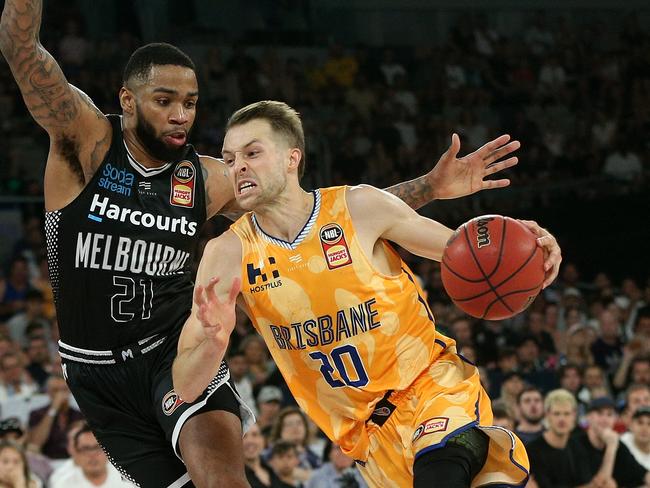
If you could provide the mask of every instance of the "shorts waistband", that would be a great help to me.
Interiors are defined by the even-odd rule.
[[[66,344],[60,340],[58,342],[60,356],[64,359],[80,363],[104,365],[117,364],[139,357],[152,351],[164,342],[167,338],[166,336],[154,335],[129,345],[112,350],[91,350],[77,347]]]

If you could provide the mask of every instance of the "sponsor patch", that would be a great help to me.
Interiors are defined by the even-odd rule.
[[[414,442],[423,436],[432,433],[445,431],[447,428],[449,420],[447,417],[435,417],[430,419],[429,419],[419,425],[414,432],[413,438],[412,442]]]
[[[163,412],[166,416],[170,416],[178,407],[184,403],[184,402],[176,392],[172,389],[163,397],[162,404],[162,408]]]
[[[170,204],[182,207],[193,208],[194,204],[195,177],[196,173],[194,165],[189,161],[182,161],[177,164],[171,176]]]
[[[378,407],[380,408],[376,408],[373,413],[375,415],[387,417],[388,416],[391,414],[391,409],[387,407]]]
[[[337,223],[331,223],[324,226],[320,229],[320,239],[325,258],[328,266],[330,270],[335,269],[350,264],[352,261],[348,246],[342,229]]]

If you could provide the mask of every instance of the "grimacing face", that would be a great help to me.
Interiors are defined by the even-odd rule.
[[[248,122],[231,127],[225,135],[222,153],[224,162],[228,168],[229,174],[238,204],[245,210],[257,209],[271,203],[275,203],[287,186],[289,169],[293,167],[296,171],[299,160],[296,160],[296,149],[291,149],[281,135],[275,133],[267,120],[255,119]]]

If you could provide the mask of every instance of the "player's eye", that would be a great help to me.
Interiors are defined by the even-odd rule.
[[[186,101],[185,107],[188,109],[192,109],[196,106],[196,102],[194,101],[188,101],[187,103]]]
[[[169,104],[169,100],[165,98],[160,98],[162,99],[157,99],[156,102],[157,103],[162,106],[165,106]]]

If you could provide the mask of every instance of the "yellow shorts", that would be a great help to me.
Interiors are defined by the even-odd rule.
[[[391,394],[389,401],[397,407],[381,427],[369,421],[368,428],[369,451],[365,466],[359,466],[360,471],[370,487],[383,488],[409,488],[413,486],[413,465],[418,456],[444,446],[449,438],[469,428],[479,426],[490,438],[488,455],[485,465],[472,482],[472,487],[493,484],[517,486],[525,484],[528,478],[529,462],[523,443],[512,433],[499,427],[492,427],[492,413],[489,399],[480,383],[477,368],[457,355],[453,343],[446,349],[430,368],[420,375],[408,389]]]

